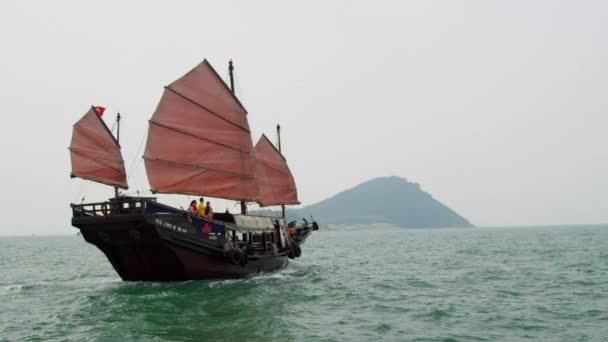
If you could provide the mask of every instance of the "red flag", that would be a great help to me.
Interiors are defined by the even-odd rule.
[[[106,108],[101,106],[94,106],[95,110],[100,117],[102,116],[105,111]]]

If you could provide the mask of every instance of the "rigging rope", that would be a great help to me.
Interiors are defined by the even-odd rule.
[[[140,191],[140,187],[136,177],[134,178],[133,176],[141,163],[143,163],[143,158],[139,158],[144,141],[147,135],[147,132],[144,132],[140,141],[138,148],[134,157],[128,169],[127,176],[127,182],[132,179],[135,184],[135,188],[137,192],[138,196],[139,196]]]
[[[234,87],[235,89],[234,94],[244,107],[244,105],[245,101],[243,100],[245,97],[243,91],[243,90],[240,86],[239,77],[238,77],[236,72],[233,73]],[[230,89],[230,74],[227,70],[226,75],[225,82],[229,89]]]
[[[78,180],[81,182],[73,198],[72,204],[73,203],[80,203],[84,202],[86,189],[87,181],[83,179]]]
[[[115,130],[117,126],[118,120],[115,120],[110,130],[112,134],[113,133],[114,133]]]
[[[246,95],[243,89],[240,85],[239,79],[235,74],[234,78],[235,82],[235,94],[234,94],[242,105],[245,107],[245,103],[248,101],[245,101]]]

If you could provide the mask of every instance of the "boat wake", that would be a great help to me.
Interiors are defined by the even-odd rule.
[[[5,294],[21,292],[23,289],[23,285],[10,285],[6,286],[0,287],[0,295],[5,295]]]

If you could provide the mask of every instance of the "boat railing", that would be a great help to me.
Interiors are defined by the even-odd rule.
[[[70,204],[73,212],[73,217],[98,217],[122,215],[141,215],[145,213],[147,201],[156,200],[152,198],[134,197],[121,197],[117,199],[110,199],[109,201],[92,203],[78,204]]]

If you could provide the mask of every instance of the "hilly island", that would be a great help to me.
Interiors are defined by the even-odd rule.
[[[286,215],[288,220],[293,220],[312,216],[320,222],[322,226],[333,225],[345,226],[356,225],[386,224],[397,227],[410,228],[474,227],[469,221],[421,189],[419,184],[411,182],[399,177],[380,177],[365,182],[317,203],[297,209],[287,209]],[[258,214],[277,216],[281,213],[270,210],[259,210],[251,213]]]

